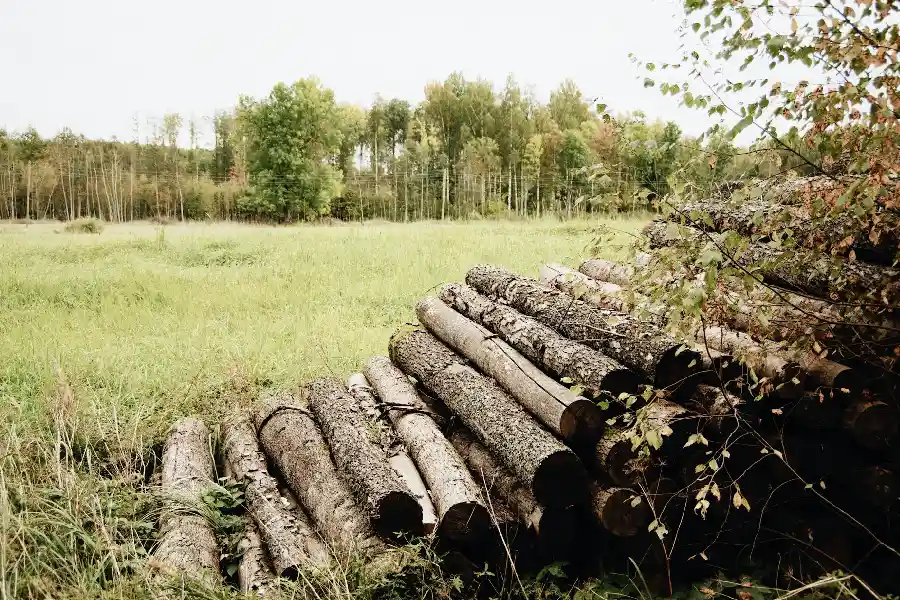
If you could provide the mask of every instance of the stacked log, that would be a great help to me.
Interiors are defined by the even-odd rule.
[[[200,509],[202,493],[213,485],[214,461],[210,449],[210,434],[205,424],[197,418],[185,418],[174,424],[167,437],[163,451],[161,490],[168,507],[161,519],[161,533],[160,542],[154,553],[154,558],[166,568],[188,577],[208,579],[218,578],[219,558],[219,546],[212,528]]]
[[[572,298],[565,293],[528,278],[518,276],[502,268],[486,265],[479,265],[467,271],[466,282],[484,295],[503,301],[515,309],[560,332],[568,338],[585,343],[619,361],[651,380],[657,388],[675,391],[689,381],[699,359],[698,354],[653,325],[638,320],[627,313],[602,309]]]
[[[394,333],[389,346],[392,360],[406,372],[421,382],[452,410],[475,435],[484,444],[502,460],[503,464],[528,485],[538,502],[550,506],[566,506],[586,502],[587,480],[584,468],[574,453],[537,424],[521,407],[491,380],[478,373],[438,340],[424,330],[413,329]]]

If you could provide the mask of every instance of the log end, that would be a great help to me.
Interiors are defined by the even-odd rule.
[[[581,447],[593,445],[602,435],[605,428],[605,417],[598,405],[588,399],[579,397],[565,408],[560,419],[560,432],[569,445]]]
[[[575,542],[582,524],[581,511],[575,506],[560,508],[545,508],[536,527],[538,544],[552,555],[566,551]]]
[[[588,477],[583,465],[573,452],[560,450],[551,454],[545,458],[535,473],[532,483],[532,491],[537,501],[541,504],[548,507],[564,507],[572,505],[584,505],[588,499]]]
[[[622,537],[628,537],[636,535],[645,529],[652,519],[652,512],[646,500],[642,499],[634,503],[635,492],[629,489],[619,488],[596,490],[594,494],[593,503],[594,514],[608,532],[614,535]]]
[[[423,516],[422,507],[412,495],[399,491],[391,491],[380,500],[380,511],[378,515],[372,517],[372,525],[376,532],[384,538],[395,539],[408,535],[419,536],[424,533]]]
[[[631,370],[622,368],[611,370],[603,379],[603,389],[616,398],[623,393],[634,395],[638,394],[641,386],[644,382],[643,378],[639,375]]]
[[[444,515],[438,526],[437,533],[438,538],[447,543],[448,547],[459,548],[475,548],[489,538],[491,530],[491,519],[486,508],[480,502],[462,502],[452,505]]]
[[[692,375],[701,369],[702,358],[699,352],[684,346],[672,347],[664,353],[660,360],[656,370],[654,385],[659,389],[677,390],[685,383],[692,379]]]

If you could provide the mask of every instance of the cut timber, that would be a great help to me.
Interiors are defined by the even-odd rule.
[[[357,499],[367,509],[376,532],[385,537],[401,534],[421,535],[422,531],[422,510],[412,493],[392,469],[385,451],[374,439],[372,429],[358,402],[352,397],[340,381],[330,378],[323,378],[307,384],[304,388],[312,412],[316,418],[328,443],[335,463],[348,482]]]
[[[272,567],[258,530],[252,520],[248,519],[245,525],[244,536],[237,547],[242,554],[237,573],[241,591],[247,593],[255,593],[257,597],[265,596],[266,592],[275,584],[275,577],[272,571]]]
[[[609,480],[616,487],[632,487],[647,479],[654,479],[658,474],[658,468],[650,456],[641,456],[633,447],[631,430],[621,427],[608,429],[602,439],[597,443],[595,451],[595,467],[599,473]]]
[[[708,416],[703,431],[708,434],[710,438],[717,440],[725,440],[742,428],[741,419],[745,418],[754,414],[757,407],[754,403],[747,402],[740,398],[722,390],[721,387],[703,384],[697,386],[694,394],[689,402]]]
[[[500,458],[504,465],[530,486],[535,497],[540,503],[550,506],[564,506],[586,502],[587,477],[583,466],[574,453],[538,425],[524,409],[504,392],[491,380],[478,373],[428,332],[415,329],[398,331],[391,337],[390,350],[392,360],[438,396],[488,448]]]
[[[492,301],[467,285],[449,284],[442,287],[441,296],[443,301],[465,316],[492,331],[530,360],[558,377],[566,377],[596,392],[605,391],[615,398],[623,393],[635,395],[644,379],[617,361],[583,344],[570,340],[551,328],[504,305]]]
[[[491,377],[544,425],[572,445],[580,447],[591,445],[600,437],[604,428],[604,417],[597,405],[583,397],[576,395],[543,373],[517,351],[488,330],[463,316],[435,297],[428,297],[417,303],[416,312],[421,323],[439,339],[473,363],[483,373]]]
[[[645,530],[652,519],[652,512],[646,500],[640,497],[637,492],[624,488],[602,488],[593,482],[591,485],[593,513],[598,522],[611,534],[623,537],[633,536]]]
[[[476,545],[488,535],[490,524],[486,509],[481,500],[480,488],[469,473],[463,460],[441,431],[431,416],[423,412],[423,405],[409,380],[387,357],[377,356],[370,359],[365,366],[365,374],[383,402],[388,406],[388,415],[399,438],[403,441],[429,487],[439,517],[438,536],[453,545],[468,547]]]
[[[219,578],[219,546],[212,528],[206,518],[197,513],[196,509],[202,504],[202,492],[213,485],[214,463],[210,450],[209,431],[203,422],[198,419],[189,417],[180,420],[173,425],[166,440],[163,452],[161,485],[162,493],[171,506],[161,517],[161,540],[154,553],[156,559],[170,569],[180,572],[189,577],[208,579]]]
[[[375,535],[366,513],[355,500],[346,482],[337,473],[324,438],[312,415],[287,393],[267,397],[259,402],[253,414],[260,444],[308,512],[318,530],[341,559],[359,553],[378,553],[387,549]]]
[[[849,407],[846,411],[844,417],[844,426],[859,445],[872,450],[880,450],[890,448],[900,429],[900,414],[895,406],[879,401],[861,401]]]
[[[745,333],[718,326],[709,326],[695,334],[697,343],[730,354],[743,361],[760,379],[767,378],[771,384],[773,395],[788,400],[800,397],[804,391],[805,373],[797,362],[786,360],[774,354],[758,344],[752,337]]]
[[[630,310],[624,295],[623,287],[617,284],[592,279],[579,272],[559,264],[549,264],[541,267],[539,277],[541,282],[556,288],[574,297],[585,301],[597,307],[617,311],[626,312]]]
[[[415,464],[401,445],[396,444],[392,438],[388,449],[390,465],[415,497],[422,509],[423,517],[423,534],[431,534],[437,526],[437,514],[425,484]],[[366,377],[361,373],[357,373],[350,376],[347,381],[348,392],[359,402],[361,407],[371,416],[373,426],[381,425],[390,430],[390,437],[393,438],[393,430],[390,425],[382,420],[378,406],[378,400]]]
[[[260,451],[253,426],[247,417],[233,417],[222,421],[222,434],[224,453],[236,480],[245,484],[247,511],[253,519],[265,543],[275,571],[279,576],[296,579],[304,569],[326,567],[329,562],[329,553],[314,531],[301,510],[292,510],[283,502],[275,479],[269,475],[264,454]]]
[[[450,441],[464,459],[472,472],[492,497],[502,498],[516,514],[519,520],[535,532],[541,545],[550,548],[564,548],[572,543],[576,535],[577,527],[576,511],[569,507],[546,507],[539,504],[530,490],[525,486],[510,472],[498,463],[486,447],[477,441],[471,433],[462,427],[454,427],[449,434]]]
[[[581,273],[595,280],[614,284],[625,287],[632,285],[636,272],[635,267],[614,261],[601,259],[594,259],[583,262],[578,269]]]
[[[791,229],[800,245],[815,250],[825,247],[845,255],[852,250],[857,260],[890,266],[898,255],[897,215],[886,210],[882,217],[892,219],[894,227],[882,222],[881,234],[870,238],[870,230],[874,223],[870,216],[862,220],[858,219],[852,210],[838,210],[813,216],[803,196],[830,196],[834,201],[842,194],[841,186],[835,181],[825,176],[776,183],[760,191],[760,199],[754,199],[744,193],[739,193],[739,200],[724,198],[712,198],[693,202],[682,208],[688,214],[694,211],[711,219],[709,223],[696,218],[697,226],[719,232],[732,230],[744,236],[758,236],[764,239],[779,238],[787,228]],[[826,199],[824,207],[830,206]]]
[[[520,277],[505,269],[487,265],[479,265],[469,269],[465,281],[483,294],[500,299],[516,309],[557,330],[570,339],[582,342],[618,360],[652,380],[657,388],[674,391],[690,378],[700,357],[654,325],[640,321],[624,313],[605,310],[573,299],[564,293],[528,278]]]
[[[760,243],[750,242],[736,259],[739,266],[756,268],[766,282],[829,300],[836,300],[852,296],[856,302],[865,300],[895,308],[900,302],[900,270],[859,262],[845,261],[835,257],[798,250],[783,250]],[[642,232],[653,249],[672,245],[676,242],[696,247],[712,241],[721,242],[720,234],[703,232],[692,227],[677,226],[673,223],[654,221],[647,225]],[[872,296],[873,290],[879,290],[882,296],[876,297]]]
[[[798,352],[793,356],[807,375],[810,387],[817,388],[827,388],[839,390],[846,394],[858,394],[865,386],[865,378],[859,370],[824,358],[820,358],[811,352]]]
[[[690,347],[700,354],[701,358],[702,369],[698,375],[700,381],[708,385],[723,386],[729,389],[738,389],[743,388],[746,382],[746,375],[745,368],[731,355],[698,343],[689,343]]]

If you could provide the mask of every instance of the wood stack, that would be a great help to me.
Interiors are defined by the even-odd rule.
[[[873,374],[863,361],[828,355],[790,346],[798,331],[829,334],[822,340],[853,339],[856,351],[883,349],[884,337],[869,341],[835,323],[835,288],[813,268],[802,278],[783,264],[767,262],[762,276],[785,289],[743,296],[736,290],[723,294],[735,311],[716,311],[686,337],[671,325],[678,308],[652,300],[647,285],[687,285],[698,275],[689,247],[743,215],[721,211],[711,224],[674,239],[671,224],[655,222],[646,229],[651,251],[629,265],[606,260],[587,261],[577,270],[549,264],[535,280],[489,264],[472,267],[462,283],[451,283],[416,305],[420,327],[403,326],[390,338],[389,357],[373,357],[345,384],[329,377],[306,384],[301,393],[268,395],[249,413],[226,420],[222,427],[224,454],[234,478],[246,483],[247,526],[239,584],[246,591],[271,589],[274,574],[294,578],[349,556],[364,555],[378,570],[396,568],[392,546],[414,536],[428,536],[452,566],[515,558],[520,569],[563,558],[593,574],[598,563],[618,571],[637,561],[648,584],[668,587],[716,568],[734,569],[752,559],[778,571],[806,577],[837,568],[867,576],[875,586],[900,567],[900,438],[900,407],[888,376]],[[173,430],[163,460],[165,490],[196,503],[213,476],[203,423],[188,419]],[[158,559],[193,575],[215,571],[212,531],[201,517],[177,514],[165,520]],[[658,266],[669,243],[680,245],[688,260],[667,276]],[[772,309],[778,319],[760,330],[746,311],[773,306],[773,296],[788,300]],[[860,263],[834,267],[854,276],[889,272],[890,267]],[[883,311],[874,318],[880,325],[893,322],[893,313]],[[748,254],[773,252],[755,240]],[[290,489],[298,505],[287,503],[279,487]],[[810,315],[825,315],[829,323],[806,323]]]

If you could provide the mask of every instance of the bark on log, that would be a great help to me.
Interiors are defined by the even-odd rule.
[[[645,530],[652,519],[652,512],[646,500],[639,497],[639,493],[625,488],[602,488],[595,483],[591,484],[593,514],[599,523],[610,533],[617,536],[626,537],[633,536]],[[640,502],[632,502],[637,497]]]
[[[276,466],[311,517],[318,530],[342,559],[359,553],[382,553],[387,548],[376,536],[367,514],[355,500],[347,483],[338,473],[331,458],[327,444],[311,414],[289,395],[283,394],[264,398],[254,410],[254,421],[261,446]]]
[[[710,326],[698,332],[695,336],[697,343],[732,355],[741,360],[752,369],[759,379],[766,378],[771,382],[772,388],[771,392],[777,397],[788,400],[795,399],[801,396],[804,390],[806,375],[798,363],[781,358],[759,344],[747,334],[718,326]]]
[[[695,342],[688,345],[700,354],[702,369],[698,374],[698,380],[705,384],[715,386],[723,386],[732,391],[744,388],[747,382],[747,375],[745,367],[732,355]]]
[[[483,373],[491,377],[526,409],[550,430],[561,437],[571,446],[584,447],[594,444],[600,437],[605,426],[603,413],[594,402],[575,394],[543,373],[522,355],[487,329],[466,318],[435,297],[428,297],[417,303],[416,312],[421,323],[439,339],[452,349],[471,361]]]
[[[449,284],[443,287],[440,296],[443,301],[465,316],[492,331],[534,363],[542,366],[557,377],[567,377],[593,391],[605,391],[615,398],[624,393],[635,395],[644,379],[617,361],[583,344],[567,339],[551,328],[504,305],[492,301],[467,285]]]
[[[382,447],[374,439],[366,418],[359,405],[339,381],[332,378],[323,378],[307,384],[304,388],[312,412],[321,427],[338,470],[345,476],[353,493],[369,514],[374,528],[381,536],[390,537],[398,534],[422,535],[422,510],[415,498],[390,466],[388,458]]]
[[[594,280],[610,283],[625,287],[632,285],[637,270],[634,266],[621,263],[615,261],[600,259],[592,259],[584,262],[580,265],[579,270],[581,273]]]
[[[302,570],[326,567],[330,559],[328,551],[316,534],[302,511],[290,509],[283,503],[276,480],[268,473],[265,456],[260,450],[253,427],[247,417],[233,417],[222,421],[222,436],[224,452],[236,480],[246,484],[245,492],[248,512],[255,522],[264,541],[276,573],[280,576],[292,579],[298,578]]]
[[[900,304],[900,270],[858,262],[845,261],[834,257],[797,250],[782,250],[751,241],[735,260],[740,266],[757,268],[766,282],[829,300],[838,300],[850,297],[855,301],[866,301],[894,308]],[[676,241],[692,246],[704,245],[711,238],[721,240],[720,234],[706,234],[692,227],[677,226],[678,236],[673,236],[668,223],[655,220],[644,228],[643,233],[653,249],[671,245]],[[877,289],[879,297],[872,295]]]
[[[392,360],[408,373],[414,376],[441,399],[486,446],[492,450],[521,481],[527,483],[538,501],[547,506],[564,506],[586,502],[587,477],[583,466],[574,453],[541,428],[521,407],[492,381],[477,373],[428,332],[421,330],[395,332],[391,339],[390,352]]]
[[[172,511],[166,511],[161,518],[161,540],[154,553],[156,559],[170,569],[181,572],[190,577],[213,580],[219,579],[219,546],[212,528],[206,518],[184,508],[195,509],[202,503],[201,496],[204,490],[213,485],[214,463],[210,450],[208,429],[201,420],[189,417],[180,420],[172,426],[163,449],[161,486],[163,495],[172,505]]]
[[[884,227],[882,234],[873,241],[868,234],[874,223],[870,219],[860,222],[851,211],[841,211],[813,216],[801,196],[808,194],[821,197],[836,187],[836,182],[823,176],[774,184],[767,189],[765,195],[755,199],[744,194],[737,201],[726,198],[713,198],[693,202],[683,207],[683,211],[689,214],[693,211],[710,216],[710,223],[697,219],[698,226],[717,232],[732,230],[744,236],[758,236],[763,239],[779,239],[786,228],[791,228],[799,245],[818,251],[823,247],[843,256],[853,250],[857,260],[890,266],[897,257],[900,241],[890,227]],[[835,199],[841,192],[837,190]]]
[[[660,454],[671,456],[675,455],[683,449],[690,436],[701,432],[706,419],[701,414],[662,398],[655,398],[637,412],[635,426],[646,439],[646,433],[650,431],[662,432],[671,428],[671,433],[661,437],[662,446],[658,450]]]
[[[469,270],[465,281],[483,294],[500,299],[516,309],[557,330],[570,339],[582,342],[608,355],[653,380],[657,388],[675,390],[689,380],[700,357],[696,352],[687,348],[653,325],[638,320],[626,314],[601,309],[580,301],[574,300],[562,292],[545,286],[534,280],[518,276],[504,269],[487,265],[478,265]]]
[[[480,488],[469,473],[463,460],[441,431],[431,416],[422,412],[423,405],[408,378],[386,357],[376,356],[369,360],[365,367],[365,374],[384,403],[388,405],[388,415],[399,437],[403,441],[429,487],[432,499],[438,511],[438,536],[453,545],[470,547],[485,539],[489,532],[490,524],[486,508],[481,500]]]
[[[890,448],[900,429],[900,412],[897,407],[881,401],[861,401],[854,404],[847,409],[844,416],[844,426],[859,445],[870,450],[881,450]]]
[[[705,433],[714,440],[725,440],[742,427],[741,420],[750,417],[755,414],[757,407],[755,403],[748,402],[727,392],[723,392],[721,387],[701,384],[697,388],[689,403],[708,416],[703,427]]]
[[[454,447],[465,460],[473,474],[489,494],[502,498],[516,514],[521,522],[534,531],[541,545],[550,548],[564,548],[573,542],[577,532],[577,517],[571,507],[546,507],[538,503],[530,489],[519,481],[515,476],[499,463],[485,446],[478,442],[470,432],[461,427],[454,427],[449,433],[449,438]]]
[[[381,427],[380,437],[384,443],[391,467],[405,484],[416,499],[422,509],[423,519],[423,534],[430,534],[436,529],[438,520],[435,507],[431,499],[426,486],[414,462],[410,457],[390,424],[382,415],[374,390],[363,373],[357,373],[350,376],[347,381],[348,390],[369,416],[372,427]]]
[[[548,264],[541,267],[539,277],[540,281],[565,293],[600,308],[629,313],[630,307],[625,295],[624,289],[622,285],[592,279],[579,272],[559,264]]]
[[[258,597],[263,597],[275,582],[275,577],[272,571],[272,565],[264,546],[258,529],[251,519],[248,519],[245,525],[244,535],[238,547],[242,554],[237,573],[241,591],[247,593],[253,593]]]
[[[608,429],[603,438],[596,444],[594,466],[598,473],[615,487],[632,487],[646,480],[655,478],[658,474],[659,470],[658,466],[650,456],[642,456],[634,450],[631,438],[631,432],[628,428],[618,427]]]

